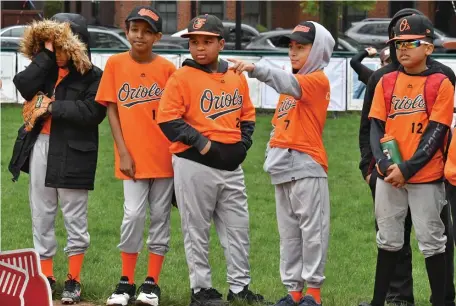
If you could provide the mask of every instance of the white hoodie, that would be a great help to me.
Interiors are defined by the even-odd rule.
[[[322,166],[313,160],[308,154],[289,149],[277,148],[269,148],[269,143],[266,152],[267,158],[263,169],[270,174],[271,178],[272,184],[280,184],[306,177],[328,177]],[[269,68],[264,66],[260,63],[255,65],[255,70],[248,75],[254,77],[275,89],[278,93],[292,96],[297,100],[301,100],[302,96],[301,86],[295,76],[290,72],[275,68]],[[299,70],[298,74],[310,74],[323,69],[328,65],[334,48],[335,42],[331,34],[322,26],[316,22],[312,22],[315,26],[316,31],[315,35],[315,39],[307,60],[303,67]],[[273,136],[274,130],[270,135]]]

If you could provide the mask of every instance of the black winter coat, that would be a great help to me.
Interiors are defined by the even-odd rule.
[[[106,108],[95,101],[95,97],[102,74],[101,70],[95,66],[82,76],[73,65],[69,65],[70,72],[59,84],[55,89],[55,100],[52,104],[52,115],[46,176],[43,183],[46,187],[76,189],[84,189],[93,190],[97,162],[98,146],[98,126],[104,119],[106,115]],[[48,97],[52,96],[58,75],[58,68],[56,64],[54,53],[45,49],[37,55],[26,69],[15,76],[13,81],[17,89],[26,100],[31,100],[38,91],[45,93]],[[20,127],[9,166],[9,170],[13,175],[13,180],[17,180],[21,171],[29,173],[29,159],[31,151],[40,132],[43,122],[39,122],[28,134],[24,129],[24,125]]]

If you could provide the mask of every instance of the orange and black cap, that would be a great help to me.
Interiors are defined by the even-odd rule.
[[[313,43],[315,39],[316,32],[315,25],[311,22],[306,21],[302,22],[294,28],[292,34],[286,35],[285,35],[280,39],[280,43],[283,44],[289,44],[291,40],[292,41],[295,41],[300,44],[306,44]]]
[[[129,22],[135,20],[143,20],[147,22],[155,32],[162,32],[162,18],[157,10],[156,10],[150,6],[138,6],[133,9],[128,16],[125,22]]]
[[[426,16],[422,15],[411,15],[399,19],[394,28],[394,32],[395,36],[390,40],[388,42],[400,40],[406,41],[407,40],[417,40],[427,38],[434,39],[434,28],[432,22]]]
[[[205,35],[212,36],[223,37],[224,26],[221,20],[217,17],[213,15],[206,14],[202,15],[196,17],[191,20],[189,24],[187,29],[187,33],[182,34],[181,37],[186,38],[190,37],[192,35]]]

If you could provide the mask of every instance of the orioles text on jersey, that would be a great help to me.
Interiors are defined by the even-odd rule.
[[[159,101],[163,92],[164,88],[160,88],[156,83],[152,84],[148,89],[146,86],[140,85],[136,88],[132,87],[128,82],[125,82],[119,90],[118,95],[118,99],[122,104],[122,106],[129,108],[136,105],[153,101]]]
[[[422,94],[418,94],[415,98],[410,98],[406,96],[400,97],[393,95],[392,102],[391,113],[387,116],[392,119],[400,115],[408,115],[420,112],[426,112],[426,103]]]
[[[286,97],[283,101],[279,107],[277,111],[277,118],[279,119],[287,115],[288,115],[289,111],[294,108],[296,107],[296,100],[290,97]]]
[[[201,111],[206,114],[210,114],[206,118],[214,120],[222,116],[236,111],[242,108],[243,96],[239,93],[239,89],[235,89],[233,94],[223,92],[219,95],[214,94],[210,89],[206,89],[201,96],[200,103]]]

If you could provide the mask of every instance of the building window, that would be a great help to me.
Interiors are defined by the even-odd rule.
[[[244,7],[243,22],[252,26],[255,27],[259,24],[260,24],[260,2],[258,1],[247,1],[243,2]]]
[[[209,14],[217,16],[219,19],[224,20],[225,2],[221,1],[202,1],[200,2],[199,3],[199,13],[202,14]]]
[[[158,2],[153,2],[155,3],[155,7],[159,12],[162,17],[163,24],[163,28],[162,32],[166,34],[172,34],[176,32],[177,30],[177,1],[156,1]]]

